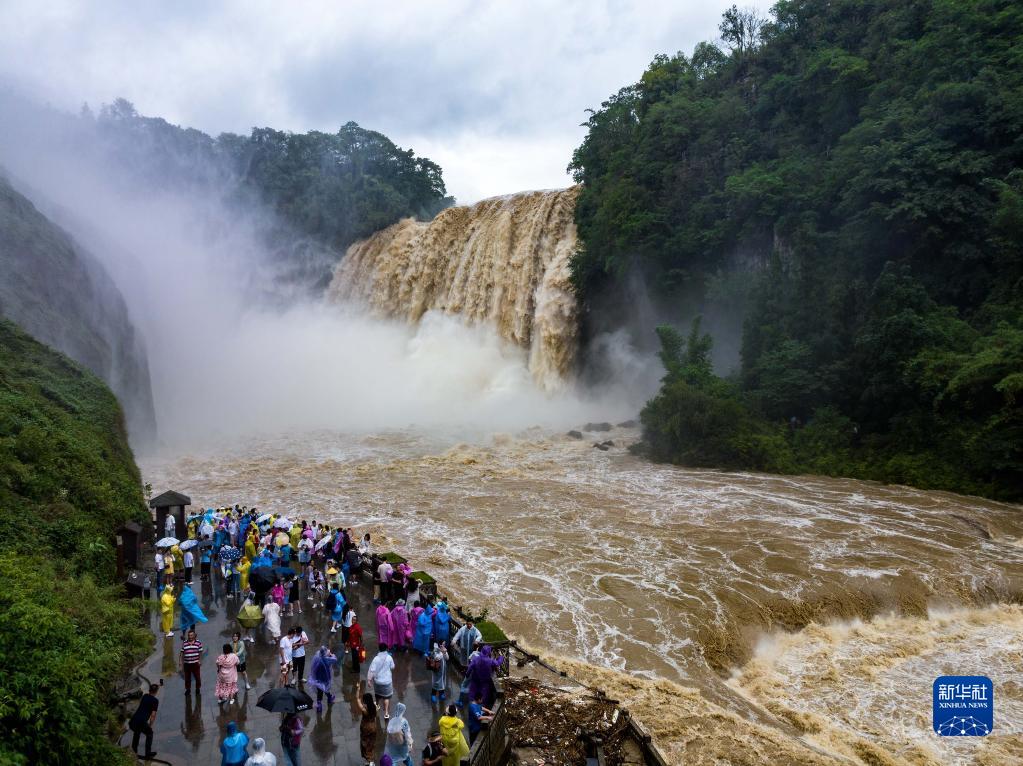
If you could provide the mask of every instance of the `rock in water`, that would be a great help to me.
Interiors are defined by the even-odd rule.
[[[571,438],[576,439],[582,439],[583,435],[580,431],[576,430],[569,430],[566,435]]]
[[[16,323],[38,340],[62,352],[87,368],[109,385],[121,403],[134,445],[148,443],[157,436],[148,361],[143,343],[130,318],[123,296],[101,264],[59,227],[38,211],[31,201],[16,191],[5,177],[0,174],[0,314]]]
[[[607,422],[601,422],[599,423],[587,423],[584,427],[584,431],[597,432],[604,432],[612,430],[612,425]]]

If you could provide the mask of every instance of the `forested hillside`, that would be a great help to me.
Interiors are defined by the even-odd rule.
[[[148,636],[138,625],[137,610],[119,597],[124,589],[111,586],[114,574],[113,533],[125,520],[147,521],[139,474],[128,445],[121,410],[113,394],[87,370],[29,337],[11,323],[0,319],[0,577],[5,585],[0,590],[0,687],[0,725],[17,735],[0,738],[0,762],[7,764],[113,764],[125,761],[120,751],[109,743],[112,711],[109,696],[114,680],[148,643]]]
[[[38,107],[7,94],[0,94],[0,110],[9,111],[9,152],[28,147],[62,156],[68,151],[91,175],[101,172],[106,183],[122,183],[127,194],[197,194],[225,205],[227,214],[251,223],[276,259],[282,279],[315,288],[325,287],[333,267],[350,244],[408,216],[428,219],[453,202],[446,192],[440,166],[396,145],[384,135],[348,121],[335,132],[294,133],[266,127],[253,128],[248,136],[225,133],[213,138],[199,130],[177,126],[161,118],[141,116],[130,102],[120,98],[94,112],[86,106],[77,116]],[[83,172],[77,166],[68,172]]]
[[[725,380],[709,369],[709,341],[697,330],[660,328],[666,372],[662,389],[643,412],[646,447],[653,458],[697,465],[851,475],[1019,499],[1023,491],[1023,6],[1009,0],[784,0],[766,21],[733,8],[721,23],[722,46],[703,42],[690,55],[658,56],[636,84],[620,91],[593,113],[571,168],[585,186],[576,212],[582,245],[573,274],[584,301],[622,290],[627,276],[638,273],[682,318],[722,303],[744,313],[740,369]]]

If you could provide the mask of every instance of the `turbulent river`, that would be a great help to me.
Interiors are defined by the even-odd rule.
[[[556,659],[578,677],[599,683],[633,710],[677,763],[864,763],[868,764],[1023,763],[1023,508],[978,499],[848,480],[684,470],[645,462],[624,450],[636,431],[618,428],[579,440],[541,429],[465,438],[411,429],[358,435],[327,431],[258,438],[142,460],[144,476],[157,490],[178,489],[206,507],[237,503],[372,531],[379,547],[396,549],[436,576],[456,604],[487,608],[508,632]],[[987,738],[937,738],[930,726],[931,683],[943,674],[991,676],[996,686],[995,731]],[[604,453],[591,445],[606,438],[616,445]]]

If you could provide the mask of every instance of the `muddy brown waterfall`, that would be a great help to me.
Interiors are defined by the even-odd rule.
[[[331,300],[366,304],[377,315],[400,318],[416,324],[428,310],[460,315],[468,323],[493,325],[502,338],[528,351],[529,369],[538,385],[547,390],[560,389],[572,371],[578,343],[577,305],[570,283],[570,259],[577,244],[573,213],[578,186],[564,190],[534,191],[483,200],[470,207],[450,207],[428,223],[406,219],[350,247],[336,271],[329,293]]]

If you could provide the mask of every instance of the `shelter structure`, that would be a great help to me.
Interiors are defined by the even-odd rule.
[[[155,525],[157,539],[163,536],[167,516],[172,515],[175,520],[175,537],[181,540],[187,539],[186,508],[191,504],[191,500],[188,496],[175,491],[169,490],[153,498],[149,502],[150,509],[155,509]]]

